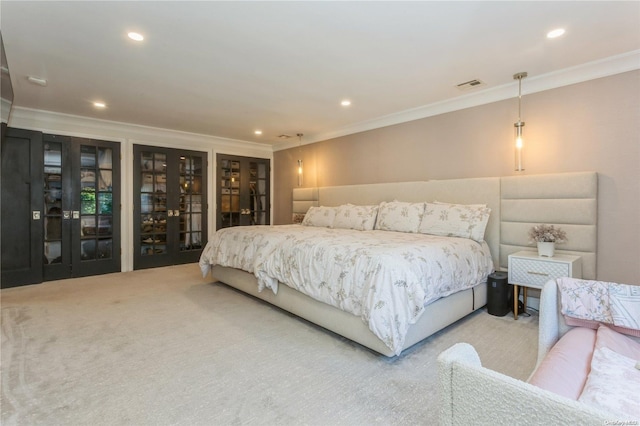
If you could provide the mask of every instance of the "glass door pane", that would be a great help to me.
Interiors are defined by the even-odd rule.
[[[180,195],[179,216],[180,229],[179,246],[180,251],[198,250],[202,249],[202,201],[206,194],[203,194],[203,165],[202,158],[198,156],[184,155],[180,157],[180,168],[179,191]]]
[[[268,204],[267,195],[267,180],[268,168],[267,166],[263,161],[249,161],[250,179],[250,203],[251,225],[263,225],[267,224],[267,208]]]
[[[236,226],[240,225],[240,199],[241,175],[240,162],[231,160],[222,160],[222,172],[220,185],[221,197],[221,205],[220,207],[222,219],[222,227]]]
[[[43,260],[44,264],[62,264],[62,250],[63,246],[62,229],[63,212],[62,199],[63,195],[62,176],[63,160],[62,159],[62,144],[57,142],[47,142],[44,146],[44,203],[45,207],[44,212],[44,255]]]
[[[88,145],[80,145],[80,152],[80,222],[80,258],[81,262],[94,261],[100,259],[112,259],[114,255],[113,250],[113,190],[112,186],[113,168],[112,158],[113,154],[112,149]]]
[[[167,252],[167,159],[164,153],[146,151],[141,153],[141,173],[140,200],[141,204],[139,222],[140,226],[141,256],[154,256],[168,253]]]

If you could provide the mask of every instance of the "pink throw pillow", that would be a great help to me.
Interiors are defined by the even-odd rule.
[[[578,327],[570,330],[553,346],[529,381],[529,383],[573,400],[577,400],[581,394],[590,370],[591,361],[596,339],[596,330]]]
[[[595,346],[598,348],[606,347],[615,352],[629,358],[640,360],[640,343],[620,333],[619,333],[604,325],[600,325],[597,331],[596,342]]]

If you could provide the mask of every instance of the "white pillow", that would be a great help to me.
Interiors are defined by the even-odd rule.
[[[378,214],[375,226],[375,230],[380,230],[417,233],[422,217],[424,213],[425,203],[414,203],[394,201],[392,202],[382,202],[379,206]]]
[[[591,369],[582,393],[578,400],[588,405],[608,411],[613,414],[615,418],[623,420],[640,419],[640,406],[638,398],[640,394],[640,369],[636,368],[636,363],[640,364],[640,361],[622,355],[606,347],[602,347],[595,350],[592,358]]]
[[[325,207],[323,206],[319,207],[311,206],[307,212],[301,224],[305,226],[324,227],[332,227],[336,212],[336,207]]]
[[[426,203],[424,215],[420,224],[418,232],[433,235],[459,237],[472,239],[478,242],[484,241],[484,236],[491,210],[485,205],[468,205],[441,203],[436,202],[434,203]]]
[[[360,206],[348,204],[337,207],[336,214],[333,224],[333,228],[351,229],[358,230],[372,230],[375,224],[378,211],[378,205],[372,205]]]

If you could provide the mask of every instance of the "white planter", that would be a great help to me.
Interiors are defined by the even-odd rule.
[[[553,242],[537,242],[538,254],[539,256],[548,257],[552,257],[554,256],[555,248],[555,243]]]

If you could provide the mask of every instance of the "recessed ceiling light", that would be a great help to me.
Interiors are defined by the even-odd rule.
[[[260,130],[255,130],[254,133],[256,135],[262,135],[262,131]]]
[[[351,101],[346,99],[344,100],[342,100],[341,103],[342,106],[349,106],[351,105]]]
[[[140,41],[144,40],[144,36],[142,34],[135,32],[130,32],[127,34],[129,38],[136,41]]]
[[[94,107],[99,108],[106,108],[106,104],[102,102],[93,102]]]
[[[565,30],[561,28],[557,28],[559,29],[555,29],[547,33],[547,38],[556,38],[562,36],[565,32]]]

